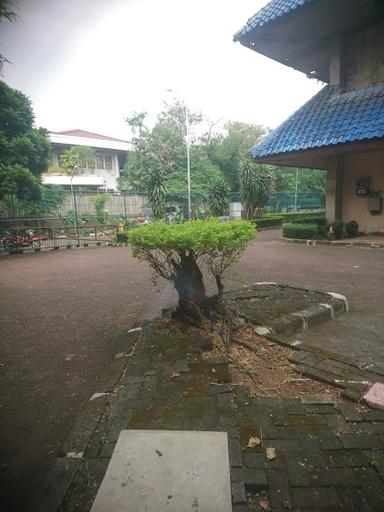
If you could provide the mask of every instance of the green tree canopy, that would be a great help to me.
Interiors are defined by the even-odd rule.
[[[10,194],[14,195],[20,199],[38,199],[41,194],[41,174],[47,170],[50,161],[51,147],[47,131],[41,128],[37,129],[33,127],[34,117],[32,107],[29,99],[21,92],[11,88],[0,80],[0,198]]]

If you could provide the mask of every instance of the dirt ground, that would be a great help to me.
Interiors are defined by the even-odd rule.
[[[131,257],[129,248],[89,248],[25,255],[0,257],[0,323],[0,430],[1,434],[0,457],[0,501],[4,510],[28,510],[28,503],[43,479],[48,462],[54,458],[71,430],[79,413],[97,388],[98,379],[107,372],[118,341],[138,319],[156,316],[161,309],[175,303],[175,294],[169,285],[160,284],[159,292],[153,288],[148,268]],[[360,248],[295,246],[276,242],[277,231],[265,231],[249,248],[230,273],[226,282],[227,288],[237,288],[256,281],[273,281],[327,291],[337,291],[346,294],[351,303],[351,314],[310,332],[323,343],[345,345],[344,350],[351,355],[372,357],[384,361],[383,319],[382,315],[383,289],[380,284],[384,251]]]

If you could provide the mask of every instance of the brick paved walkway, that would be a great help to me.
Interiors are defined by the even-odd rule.
[[[227,431],[229,442],[234,512],[248,512],[262,510],[255,505],[259,493],[267,493],[274,512],[291,510],[296,512],[323,511],[384,511],[384,412],[359,412],[352,403],[333,404],[321,397],[304,397],[293,399],[251,397],[245,388],[231,384],[228,366],[222,357],[209,361],[203,360],[197,344],[176,327],[171,327],[160,320],[130,334],[125,347],[127,366],[103,415],[85,450],[77,472],[61,508],[61,512],[85,511],[89,510],[108,464],[121,429],[174,429]],[[247,449],[249,438],[255,436],[262,438],[262,445]],[[276,459],[267,461],[264,450],[268,447],[276,448]]]

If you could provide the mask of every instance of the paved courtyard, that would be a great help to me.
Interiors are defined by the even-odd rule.
[[[129,248],[94,248],[22,256],[4,257],[0,260],[1,358],[0,376],[1,400],[0,428],[2,437],[1,454],[1,501],[10,510],[28,510],[27,504],[41,486],[47,467],[60,455],[77,418],[106,374],[117,348],[134,322],[141,318],[155,316],[175,299],[172,289],[163,283],[160,292],[154,292],[147,267],[131,258]],[[266,231],[255,241],[232,271],[227,283],[231,287],[239,287],[248,282],[272,281],[345,294],[350,299],[351,313],[301,335],[305,339],[356,358],[384,362],[384,321],[381,313],[384,293],[381,283],[384,251],[362,248],[293,246],[275,241],[278,231]]]

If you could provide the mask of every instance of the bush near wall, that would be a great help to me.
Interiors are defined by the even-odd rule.
[[[259,228],[274,227],[280,227],[284,223],[297,223],[312,224],[312,223],[320,225],[327,224],[324,216],[324,212],[313,212],[315,213],[307,212],[294,213],[283,213],[278,215],[274,214],[267,214],[259,218],[253,220],[254,224]]]
[[[316,224],[305,224],[287,223],[283,225],[283,237],[287,238],[298,239],[309,239],[311,240],[320,238],[320,226]]]

